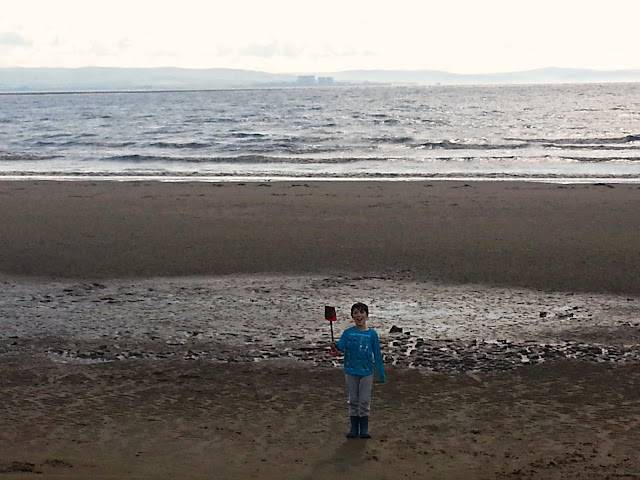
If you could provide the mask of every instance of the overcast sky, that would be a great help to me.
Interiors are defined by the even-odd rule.
[[[292,73],[319,73],[353,69],[430,69],[461,73],[483,73],[517,71],[550,66],[601,69],[640,69],[640,0],[311,0],[108,0],[4,0],[0,18],[0,67],[73,67],[90,66],[216,68],[221,67]]]

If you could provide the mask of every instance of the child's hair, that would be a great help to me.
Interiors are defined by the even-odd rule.
[[[368,316],[369,313],[367,305],[361,302],[356,302],[351,308],[351,313],[352,317],[354,313],[356,311],[363,313],[364,313]]]

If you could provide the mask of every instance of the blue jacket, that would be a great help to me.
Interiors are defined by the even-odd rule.
[[[357,327],[353,326],[344,331],[340,338],[336,343],[338,350],[344,352],[344,369],[346,374],[365,376],[373,374],[375,368],[380,382],[385,382],[386,378],[378,334],[375,330],[370,328],[365,331],[358,330]]]

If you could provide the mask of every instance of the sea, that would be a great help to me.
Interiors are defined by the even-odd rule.
[[[345,86],[228,90],[0,94],[0,179],[211,181],[342,180],[383,180],[398,181],[428,179],[515,180],[575,183],[598,181],[640,183],[640,84],[634,83],[597,84],[469,86]]]

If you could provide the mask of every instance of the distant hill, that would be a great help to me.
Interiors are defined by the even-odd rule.
[[[0,92],[50,92],[73,91],[132,90],[182,90],[300,86],[298,74],[274,74],[249,70],[229,69],[134,68],[117,68],[87,67],[74,69],[56,68],[0,68]],[[438,85],[563,83],[628,82],[640,82],[640,70],[603,71],[576,69],[547,68],[529,71],[488,74],[457,74],[439,71],[358,70],[329,73],[316,73],[317,76],[332,77],[334,85],[359,84]],[[305,74],[305,84],[309,83],[310,74]]]
[[[233,69],[192,69],[170,68],[121,68],[87,67],[74,69],[62,68],[0,68],[0,91],[9,92],[35,92],[125,90],[159,90],[214,89],[251,87],[289,84],[296,81],[297,76]]]
[[[575,83],[640,82],[640,70],[608,71],[603,71],[580,69],[546,68],[534,70],[517,72],[486,74],[457,74],[439,71],[346,71],[333,74],[336,81],[361,82],[407,83],[425,85],[441,84],[446,85],[456,84],[460,85],[481,84],[523,84],[546,83]]]

